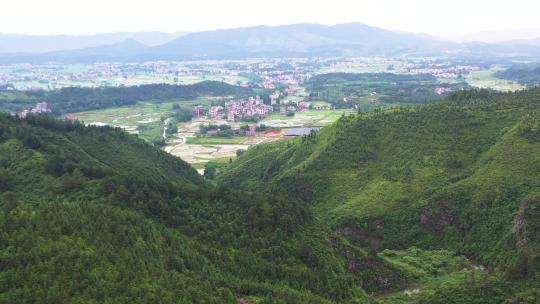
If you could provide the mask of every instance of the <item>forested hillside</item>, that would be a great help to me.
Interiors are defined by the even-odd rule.
[[[300,199],[312,208],[314,215],[334,236],[344,238],[351,244],[388,260],[397,259],[393,264],[413,273],[408,295],[387,292],[397,289],[389,284],[379,284],[370,289],[376,293],[379,301],[386,303],[536,303],[540,300],[538,287],[540,283],[540,158],[540,90],[506,94],[462,93],[451,102],[385,110],[344,117],[334,124],[308,136],[254,147],[227,168],[219,177],[221,183],[233,187],[277,193],[283,192]],[[419,271],[416,267],[450,265],[449,261],[440,261],[439,249],[469,258],[469,270],[448,273],[440,270]],[[362,267],[349,267],[347,271],[354,274],[363,273]],[[349,256],[349,266],[358,264]],[[390,284],[394,278],[382,275]]]
[[[443,99],[447,97],[449,91],[455,91],[468,88],[468,85],[464,82],[458,82],[451,84],[440,83],[434,75],[412,75],[385,73],[329,73],[317,75],[307,80],[305,84],[311,99],[318,100],[325,100],[333,104],[337,107],[349,108],[355,104],[367,109],[380,107],[381,104],[416,104]],[[448,91],[443,94],[436,93],[436,88],[442,88]]]
[[[495,74],[495,76],[500,78],[518,82],[523,85],[530,87],[536,86],[540,84],[540,67],[537,62],[536,64],[520,65],[514,66],[506,70],[500,71]]]
[[[118,129],[84,126],[75,122],[65,122],[46,117],[29,117],[23,120],[3,114],[0,118],[0,262],[0,303],[234,303],[238,301],[272,303],[320,303],[347,302],[366,297],[345,270],[333,237],[323,234],[299,233],[299,229],[312,220],[312,213],[302,202],[279,196],[270,197],[233,191],[206,184],[194,169],[181,160],[150,146],[143,141]]]
[[[213,81],[204,81],[190,85],[180,85],[154,84],[137,86],[123,87],[83,88],[73,87],[50,91],[18,92],[0,92],[0,111],[5,112],[19,112],[25,109],[33,108],[38,101],[47,101],[54,114],[58,116],[64,114],[68,113],[122,106],[133,105],[140,101],[148,101],[152,100],[157,102],[165,100],[178,99],[190,100],[200,96],[244,96],[253,95],[252,89],[231,85],[223,82]]]
[[[540,89],[509,94],[495,94],[484,91],[460,93],[447,102],[343,116],[337,123],[304,137],[252,147],[221,172],[216,183],[207,183],[188,164],[121,130],[108,127],[88,127],[77,122],[61,121],[45,116],[32,116],[22,119],[2,113],[0,119],[0,303],[438,303],[537,303],[540,298],[540,225]]]

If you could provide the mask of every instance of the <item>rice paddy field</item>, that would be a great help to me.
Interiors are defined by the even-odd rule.
[[[338,109],[334,110],[310,110],[301,112],[297,112],[294,116],[287,116],[283,114],[275,113],[270,115],[261,122],[267,126],[279,128],[285,128],[309,126],[323,126],[333,122],[343,115],[351,114],[355,111],[348,109]]]
[[[515,82],[497,78],[493,75],[501,68],[495,67],[489,70],[479,71],[473,71],[467,79],[467,83],[473,87],[484,88],[488,88],[493,89],[499,91],[515,91],[520,90],[526,88],[520,84]]]
[[[66,115],[67,118],[80,120],[87,124],[98,125],[107,125],[122,128],[150,142],[154,141],[162,137],[164,122],[167,118],[173,115],[173,104],[179,104],[184,107],[192,107],[200,104],[207,105],[211,103],[212,98],[207,98],[199,98],[191,101],[179,100],[173,100],[165,102],[159,102],[153,101],[141,102],[133,106],[112,108],[87,112],[73,113]]]
[[[306,102],[306,103],[308,106],[311,105],[315,107],[316,106],[331,106],[331,103],[324,101],[320,100],[317,100],[313,101]]]
[[[198,137],[194,136],[192,137],[186,137],[186,143],[188,144],[211,145],[220,145],[227,144],[225,145],[236,144],[244,144],[248,138],[244,137],[237,136],[229,137]]]
[[[375,61],[371,62],[366,62],[362,64],[347,65],[345,64],[329,66],[322,67],[316,70],[314,74],[339,73],[337,72],[350,73],[376,73],[389,72],[388,68],[389,64],[386,62],[380,62]],[[401,62],[393,62],[393,72],[403,72],[404,70],[400,63]]]
[[[128,78],[116,77],[118,78],[102,79],[97,81],[99,85],[110,86],[117,86],[122,85],[129,86],[149,84],[159,83],[172,84],[179,84],[183,85],[192,84],[208,80],[217,81],[222,81],[233,85],[249,83],[249,79],[240,76],[226,75],[196,76],[181,76],[177,77],[178,81],[174,81],[176,77],[172,74],[143,74],[141,75],[135,75]]]

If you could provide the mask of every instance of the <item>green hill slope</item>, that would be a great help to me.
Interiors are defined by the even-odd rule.
[[[0,282],[0,303],[236,303],[240,301],[247,303],[325,303],[346,302],[367,297],[343,269],[344,262],[336,252],[333,239],[323,234],[298,233],[299,228],[312,218],[311,212],[301,202],[277,196],[270,198],[210,186],[185,162],[150,146],[143,141],[120,130],[109,128],[85,127],[75,122],[64,122],[45,117],[30,117],[24,120],[0,114]]]
[[[540,90],[468,100],[345,116],[333,125],[305,137],[257,146],[247,151],[220,174],[216,185],[207,183],[187,164],[122,131],[106,127],[86,127],[77,122],[65,122],[42,116],[22,119],[0,114],[0,303],[345,303],[534,303],[539,300],[540,194]]]
[[[274,193],[284,192],[299,198],[312,206],[315,215],[336,236],[345,238],[353,245],[382,254],[385,249],[403,250],[413,245],[430,251],[443,249],[463,255],[488,268],[481,274],[484,284],[472,284],[465,277],[442,287],[423,277],[418,282],[428,289],[402,301],[425,303],[456,303],[472,303],[465,299],[479,298],[476,303],[501,303],[516,292],[538,284],[540,237],[538,223],[540,219],[540,155],[539,126],[540,90],[534,90],[479,99],[381,111],[341,118],[337,123],[309,136],[252,148],[226,169],[218,179],[224,184],[247,189],[269,190]],[[389,289],[379,285],[378,293]],[[469,278],[474,270],[463,276]],[[391,297],[388,302],[399,301]],[[452,297],[462,297],[452,302]]]

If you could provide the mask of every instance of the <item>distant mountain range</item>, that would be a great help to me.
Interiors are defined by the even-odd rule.
[[[29,35],[5,34],[0,34],[0,53],[42,53],[58,51],[75,50],[119,43],[131,39],[148,46],[154,46],[164,44],[188,33],[186,32],[167,33],[159,32],[137,32],[133,33],[123,32],[118,33],[114,33],[90,35],[82,35],[78,36],[70,35],[43,36]]]
[[[193,33],[179,38],[167,44],[153,48],[153,51],[163,57],[170,57],[179,55],[187,57],[204,57],[208,58],[217,57],[276,56],[312,55],[317,56],[332,56],[337,55],[341,56],[390,53],[416,52],[422,49],[438,47],[445,43],[435,39],[415,34],[396,32],[373,27],[359,23],[350,23],[331,26],[315,24],[297,24],[273,27],[263,26]]]
[[[464,36],[456,37],[452,40],[463,42],[471,42],[473,41],[489,43],[502,43],[514,41],[520,41],[525,42],[536,39],[540,36],[540,28],[531,28],[527,29],[502,29],[498,30],[486,31],[476,33],[472,33]]]
[[[503,42],[506,44],[516,44],[531,45],[540,46],[540,37],[538,38],[526,40],[514,40]]]
[[[90,36],[86,36],[85,44],[92,44],[88,47],[76,49],[76,43],[60,42],[59,37],[51,37],[47,44],[56,50],[39,54],[23,51],[0,54],[0,63],[4,64],[25,62],[30,63],[56,62],[69,63],[86,63],[104,61],[126,62],[156,60],[178,60],[235,59],[261,57],[305,57],[309,56],[328,57],[342,57],[380,55],[431,55],[445,53],[459,53],[469,56],[486,54],[490,56],[540,56],[540,40],[524,42],[492,44],[482,43],[455,43],[424,35],[387,30],[358,23],[349,23],[330,26],[315,24],[298,24],[279,26],[263,26],[189,33],[166,34],[162,33],[126,33]],[[45,43],[47,37],[41,37],[34,43]],[[73,37],[73,40],[82,45],[81,37]],[[96,44],[104,40],[116,42]]]

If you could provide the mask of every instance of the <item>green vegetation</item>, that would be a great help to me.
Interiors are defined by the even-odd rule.
[[[221,137],[213,136],[209,137],[203,136],[198,136],[196,137],[187,137],[187,142],[188,144],[211,145],[221,145],[225,144],[225,145],[229,144],[234,145],[242,144],[246,141],[246,137],[241,136],[227,137]]]
[[[234,134],[234,132],[229,124],[224,124],[218,125],[210,124],[208,125],[200,125],[199,128],[199,134],[203,136],[208,136],[212,138],[216,137],[219,138],[231,138]]]
[[[190,109],[182,108],[177,104],[174,104],[173,107],[174,112],[175,110],[174,117],[176,123],[183,122],[187,122],[191,121],[193,117],[192,112]]]
[[[225,157],[223,158],[218,158],[211,160],[204,165],[204,172],[203,176],[208,179],[215,179],[216,176],[230,164],[231,164],[233,160],[234,159]]]
[[[295,115],[291,117],[278,113],[272,113],[260,122],[272,128],[287,128],[307,126],[324,126],[332,123],[339,119],[343,115],[353,114],[355,111],[351,109],[337,109],[335,110],[308,110],[295,113]]]
[[[540,67],[537,63],[533,65],[521,65],[513,66],[506,70],[496,72],[494,76],[503,79],[510,80],[529,87],[533,87],[540,84]]]
[[[128,106],[110,108],[86,112],[74,113],[67,115],[70,119],[77,119],[87,124],[106,125],[124,128],[132,133],[136,133],[140,137],[151,143],[162,140],[164,127],[166,127],[168,135],[176,134],[178,122],[186,120],[191,118],[191,108],[196,105],[207,105],[214,101],[215,98],[207,97],[201,97],[193,100],[170,100],[166,101],[150,100],[141,102]],[[165,124],[166,120],[169,123]]]
[[[82,88],[73,87],[52,91],[41,91],[21,93],[4,93],[0,94],[0,111],[11,112],[18,112],[34,105],[37,100],[43,100],[48,102],[50,107],[55,115],[62,115],[68,113],[133,105],[141,101],[146,101],[150,100],[159,101],[169,101],[173,99],[191,100],[202,96],[253,95],[251,89],[230,85],[222,82],[212,81],[205,81],[189,85],[178,85],[158,84],[124,87]]]
[[[318,75],[307,80],[306,85],[310,98],[314,100],[324,100],[329,102],[339,108],[349,108],[353,105],[358,105],[363,108],[370,109],[378,107],[385,104],[400,104],[421,103],[444,98],[445,94],[440,95],[435,92],[436,88],[440,87],[451,90],[456,90],[468,87],[465,83],[445,84],[438,82],[436,77],[429,75],[406,75],[386,73],[361,73],[357,74],[341,73],[331,73]]]
[[[494,69],[483,71],[474,71],[467,77],[467,82],[470,86],[480,88],[491,89],[504,92],[520,90],[524,88],[524,86],[520,84],[510,80],[506,79],[499,74],[500,70],[499,68],[492,68]]]
[[[403,251],[384,249],[379,255],[391,263],[408,270],[408,271],[415,279],[420,280],[427,278],[431,278],[450,273],[460,271],[470,266],[470,262],[463,256],[456,256],[453,252],[442,250],[427,251],[414,247],[412,247]]]
[[[383,73],[389,71],[387,64],[376,63],[372,63],[362,67],[346,67],[342,66],[340,67],[328,66],[324,66],[316,70],[316,74],[344,73]]]
[[[36,116],[23,119],[0,114],[0,230],[0,302],[147,303],[401,303],[537,303],[539,299],[540,261],[540,89],[528,91],[502,94],[481,90],[454,93],[446,102],[388,109],[342,116],[332,125],[306,136],[252,147],[233,161],[219,159],[205,165],[205,179],[183,161],[153,147],[122,130]]]
[[[174,111],[172,107],[176,102],[170,102],[156,103],[151,101],[149,102],[141,102],[131,106],[119,107],[80,113],[69,115],[69,119],[76,119],[84,123],[89,124],[102,125],[106,124],[112,127],[121,127],[133,133],[136,132],[139,137],[151,143],[156,141],[162,139],[165,117],[174,117]]]
[[[305,103],[310,107],[323,106],[331,106],[331,104],[325,101],[319,101],[313,100]]]
[[[379,255],[389,262],[401,268],[405,269],[410,277],[412,282],[416,282],[403,291],[394,292],[385,294],[377,298],[377,303],[383,304],[404,303],[417,303],[425,300],[428,296],[436,293],[440,289],[445,288],[445,286],[460,286],[465,282],[468,284],[479,284],[487,282],[488,278],[484,270],[477,266],[472,265],[465,257],[456,255],[452,252],[445,250],[436,250],[430,251],[424,250],[414,247],[404,250],[394,250],[384,249]],[[460,303],[470,303],[468,302],[457,302]]]
[[[203,165],[204,171],[204,172],[203,176],[208,179],[215,179],[216,176],[230,164],[233,162],[233,158],[227,157],[223,157],[221,158],[216,158],[209,161],[205,164]]]
[[[390,303],[501,303],[519,297],[521,293],[536,294],[528,289],[540,283],[538,257],[540,246],[539,211],[540,169],[539,113],[540,89],[515,93],[497,94],[487,91],[463,92],[452,96],[455,101],[420,106],[396,108],[342,117],[335,124],[309,136],[292,140],[261,145],[250,149],[218,175],[219,182],[233,187],[293,195],[311,206],[322,227],[365,251],[377,253],[392,265],[392,271],[379,270],[377,282],[388,282],[380,284],[360,284],[365,290],[380,295],[408,286],[425,285],[425,289],[407,301]],[[485,272],[461,271],[450,262],[444,262],[449,269],[432,272],[419,266],[433,264],[434,257],[421,254],[405,263],[390,259],[384,250],[402,250],[414,246],[427,250],[442,250],[463,255],[487,268]],[[361,279],[367,271],[355,271],[353,266],[347,270]],[[477,284],[469,284],[472,273],[476,275]]]
[[[46,117],[29,117],[24,120],[0,114],[0,226],[2,230],[0,241],[1,270],[0,303],[53,303],[66,302],[89,303],[236,303],[240,299],[258,299],[263,302],[298,303],[322,303],[347,302],[364,295],[344,269],[334,241],[326,236],[300,233],[300,228],[312,218],[309,208],[302,203],[279,195],[267,196],[238,192],[208,184],[183,161],[152,147],[143,141],[118,129],[106,127],[86,127],[77,122],[65,122]]]

